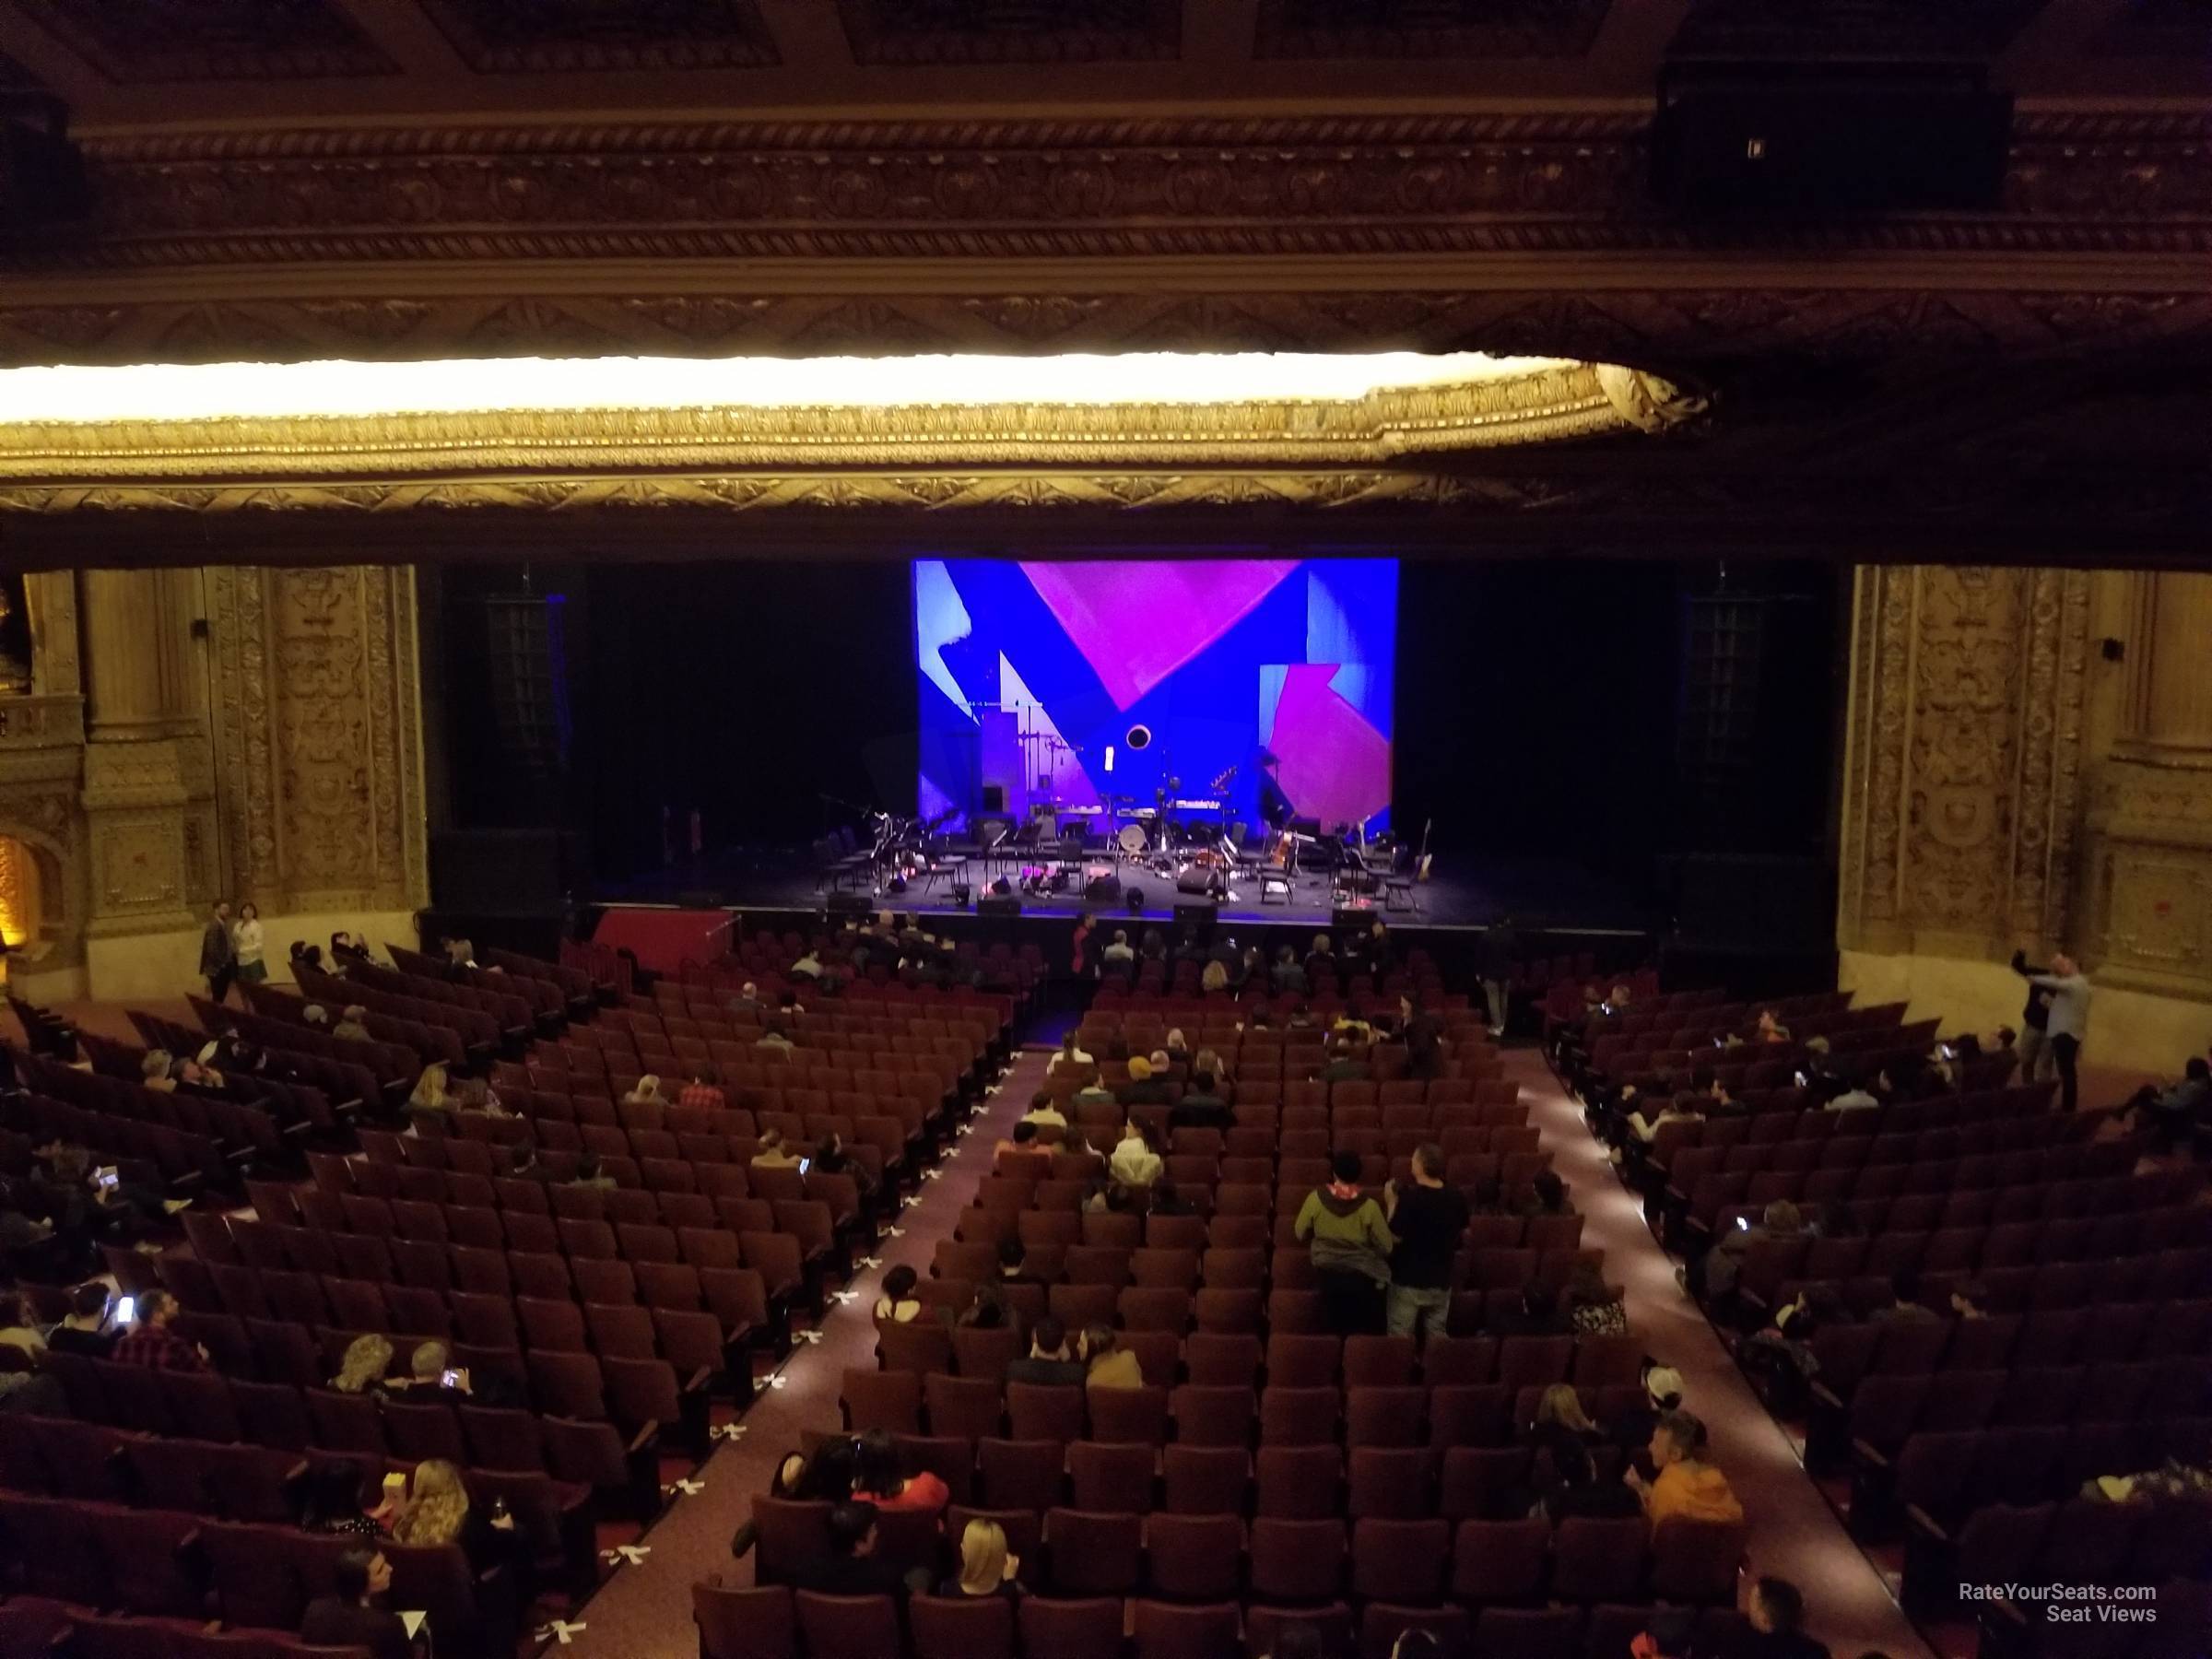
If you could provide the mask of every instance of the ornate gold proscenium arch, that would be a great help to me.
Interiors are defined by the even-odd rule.
[[[359,488],[397,491],[396,504],[557,505],[629,493],[702,505],[753,507],[816,500],[850,477],[848,501],[932,508],[1005,500],[1006,489],[948,476],[943,488],[883,488],[882,468],[984,470],[1015,486],[1040,471],[1091,477],[1096,487],[1048,492],[1038,499],[1126,506],[1155,492],[1135,480],[1161,467],[1232,477],[1269,471],[1365,480],[1396,472],[1411,480],[1453,453],[1677,426],[1703,406],[1665,381],[1619,365],[1462,353],[1438,357],[1157,354],[1133,358],[541,361],[191,366],[0,372],[0,508],[50,512],[76,506],[364,505]]]

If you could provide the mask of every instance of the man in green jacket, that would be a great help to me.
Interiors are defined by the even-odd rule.
[[[1379,1202],[1359,1188],[1360,1159],[1356,1153],[1337,1153],[1333,1161],[1333,1181],[1309,1194],[1293,1224],[1296,1237],[1310,1243],[1312,1259],[1321,1288],[1324,1321],[1330,1331],[1340,1335],[1380,1333],[1383,1327],[1383,1293],[1389,1280],[1394,1239]]]

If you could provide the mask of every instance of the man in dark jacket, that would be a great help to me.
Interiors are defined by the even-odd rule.
[[[1510,914],[1489,924],[1476,942],[1476,967],[1483,986],[1489,1015],[1489,1030],[1493,1037],[1501,1035],[1508,1020],[1510,986],[1517,963],[1521,946]]]
[[[210,920],[204,933],[199,960],[199,973],[208,983],[210,999],[218,1004],[225,1002],[237,972],[236,948],[230,931],[230,907],[227,901],[218,901],[213,908]]]
[[[366,1648],[375,1659],[407,1659],[410,1640],[399,1616],[375,1604],[392,1583],[391,1566],[382,1553],[356,1547],[341,1554],[332,1567],[333,1594],[309,1602],[300,1630],[302,1642],[317,1647]]]
[[[796,1588],[834,1595],[864,1595],[899,1593],[903,1586],[902,1575],[896,1564],[877,1557],[877,1509],[872,1502],[853,1501],[835,1505],[826,1519],[830,1547],[827,1554],[802,1564],[793,1573]]]

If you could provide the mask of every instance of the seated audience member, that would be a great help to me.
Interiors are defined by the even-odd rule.
[[[1227,964],[1218,959],[1207,960],[1200,974],[1200,993],[1210,995],[1227,993],[1230,985],[1230,974]]]
[[[1135,1352],[1121,1348],[1112,1328],[1104,1324],[1093,1324],[1086,1330],[1083,1344],[1086,1371],[1084,1381],[1087,1388],[1136,1388],[1144,1385],[1140,1363]]]
[[[366,1042],[371,1041],[371,1035],[366,1024],[368,1011],[364,1006],[349,1005],[343,1007],[339,1020],[333,1026],[331,1034],[336,1038],[347,1041]]]
[[[1017,1598],[1023,1593],[1017,1580],[1020,1558],[1010,1553],[1003,1527],[997,1522],[978,1518],[967,1522],[959,1541],[959,1573],[938,1584],[936,1594],[949,1598],[1003,1597]]]
[[[374,1539],[383,1536],[383,1529],[377,1519],[363,1511],[361,1504],[361,1476],[358,1465],[341,1459],[330,1458],[314,1464],[310,1470],[299,1524],[302,1531],[319,1535],[354,1535]]]
[[[173,1057],[165,1050],[154,1049],[146,1052],[141,1060],[141,1087],[159,1092],[174,1092],[177,1086],[173,1074],[175,1068]]]
[[[618,1184],[615,1177],[604,1171],[597,1151],[588,1147],[580,1154],[575,1174],[568,1184],[587,1188],[605,1190],[615,1188]]]
[[[677,1097],[677,1105],[689,1111],[719,1111],[726,1108],[726,1096],[724,1090],[711,1080],[703,1069],[694,1068],[689,1071]]]
[[[1531,1446],[1552,1454],[1556,1465],[1559,1453],[1569,1446],[1589,1451],[1602,1442],[1603,1435],[1583,1409],[1578,1391],[1571,1384],[1562,1382],[1548,1385],[1540,1395],[1529,1432]]]
[[[1733,1298],[1740,1277],[1742,1260],[1755,1243],[1771,1241],[1785,1241],[1803,1237],[1806,1231],[1798,1207],[1788,1200],[1777,1199],[1767,1204],[1758,1225],[1726,1228],[1709,1251],[1677,1274],[1688,1289],[1701,1300],[1715,1300]]]
[[[1065,1129],[1067,1123],[1065,1115],[1059,1110],[1050,1091],[1040,1089],[1032,1096],[1029,1107],[1020,1121],[1038,1128],[1050,1128]]]
[[[507,1178],[546,1183],[551,1180],[550,1171],[538,1160],[535,1145],[529,1141],[517,1141],[508,1148],[506,1170],[502,1173]]]
[[[1360,1054],[1354,1038],[1347,1034],[1334,1038],[1329,1046],[1327,1062],[1320,1074],[1320,1080],[1332,1084],[1341,1081],[1362,1081],[1369,1077],[1368,1064]]]
[[[1135,952],[1130,944],[1126,929],[1115,929],[1110,943],[1101,951],[1101,959],[1110,971],[1125,971],[1134,965]]]
[[[409,1110],[450,1112],[458,1110],[458,1101],[447,1086],[448,1072],[444,1063],[431,1063],[423,1068],[407,1100]]]
[[[1169,1091],[1165,1078],[1156,1075],[1155,1062],[1150,1056],[1135,1055],[1127,1063],[1129,1082],[1117,1091],[1117,1100],[1125,1108],[1135,1105],[1164,1105],[1169,1103]]]
[[[1877,1310],[1872,1316],[1875,1321],[1888,1323],[1922,1323],[1936,1320],[1937,1314],[1920,1301],[1920,1278],[1916,1268],[1900,1268],[1891,1277],[1892,1301],[1888,1306]]]
[[[1566,1519],[1626,1519],[1642,1515],[1641,1498],[1622,1480],[1618,1465],[1609,1474],[1600,1477],[1591,1449],[1581,1443],[1563,1443],[1551,1450],[1552,1480],[1538,1499],[1537,1510],[1555,1526]]]
[[[1705,1116],[1700,1097],[1691,1091],[1667,1096],[1656,1112],[1648,1112],[1640,1105],[1621,1121],[1626,1137],[1640,1145],[1648,1146],[1655,1139],[1660,1128],[1672,1122],[1702,1122]]]
[[[1006,1381],[1039,1385],[1082,1385],[1088,1379],[1086,1365],[1070,1352],[1065,1327],[1060,1319],[1048,1313],[1040,1317],[1032,1330],[1029,1355],[1008,1363]]]
[[[786,1054],[793,1051],[794,1044],[786,1034],[782,1018],[772,1019],[766,1025],[761,1035],[753,1045],[757,1048],[771,1050]]]
[[[1661,1606],[1653,1609],[1644,1630],[1632,1639],[1630,1649],[1630,1659],[1692,1659],[1696,1617],[1694,1609]]]
[[[949,1490],[940,1477],[927,1470],[910,1477],[904,1473],[897,1445],[888,1431],[874,1429],[857,1439],[854,1497],[868,1503],[874,1512],[895,1511],[942,1512],[949,1499]]]
[[[1822,1323],[1820,1315],[1801,1296],[1777,1312],[1775,1323],[1749,1335],[1738,1347],[1738,1362],[1759,1388],[1770,1407],[1781,1415],[1794,1415],[1804,1408],[1810,1386],[1820,1370],[1813,1343]]]
[[[785,1457],[779,1465],[771,1485],[773,1495],[788,1499],[841,1503],[850,1501],[856,1467],[856,1442],[849,1438],[837,1438],[824,1443],[810,1456],[795,1453]]]
[[[345,1351],[339,1370],[327,1384],[332,1392],[348,1394],[371,1394],[382,1390],[394,1350],[390,1341],[381,1334],[368,1333],[355,1337]]]
[[[1072,1097],[1072,1101],[1076,1106],[1118,1104],[1115,1094],[1104,1085],[1100,1072],[1094,1065],[1084,1069],[1082,1085]]]
[[[763,1169],[796,1169],[801,1161],[799,1156],[788,1147],[782,1131],[771,1127],[759,1136],[755,1153],[750,1160],[750,1167]]]
[[[955,1323],[959,1327],[988,1329],[1015,1328],[1018,1323],[1001,1284],[987,1282],[977,1286],[970,1304],[962,1310]]]
[[[634,1105],[666,1104],[661,1090],[661,1078],[655,1074],[646,1074],[639,1077],[634,1087],[621,1097],[621,1103]]]
[[[2186,1062],[2183,1078],[2162,1088],[2146,1083],[2127,1103],[2139,1126],[2158,1133],[2168,1147],[2212,1120],[2212,1063],[2203,1056],[2193,1056]]]
[[[792,1576],[796,1588],[830,1595],[899,1594],[904,1588],[903,1578],[896,1564],[877,1557],[877,1504],[859,1498],[834,1505],[827,1517],[828,1553],[798,1566]]]
[[[20,1295],[0,1296],[0,1310],[4,1310],[5,1324],[0,1324],[0,1344],[15,1347],[29,1355],[36,1356],[45,1351],[48,1346],[47,1338],[37,1324],[35,1311],[29,1297]]]
[[[1570,1213],[1564,1182],[1555,1171],[1542,1168],[1532,1176],[1530,1194],[1515,1206],[1524,1217],[1560,1216]]]
[[[1493,1173],[1479,1176],[1468,1193],[1470,1216],[1494,1217],[1505,1215],[1506,1209],[1501,1179]]]
[[[1185,1127],[1225,1130],[1233,1126],[1233,1112],[1217,1091],[1217,1077],[1209,1071],[1200,1070],[1194,1073],[1191,1090],[1170,1111],[1169,1123],[1171,1130]]]
[[[409,1359],[409,1376],[401,1396],[406,1404],[444,1404],[456,1406],[472,1403],[466,1370],[453,1370],[454,1382],[445,1382],[445,1374],[451,1368],[449,1349],[443,1342],[429,1339],[418,1344]]]
[[[390,1519],[391,1535],[396,1542],[411,1545],[458,1544],[474,1568],[480,1571],[499,1563],[511,1543],[515,1522],[508,1514],[490,1519],[473,1506],[458,1468],[449,1461],[429,1458],[418,1464],[409,1480],[407,1494]]]
[[[1661,1417],[1647,1450],[1658,1475],[1647,1482],[1639,1471],[1627,1477],[1640,1491],[1647,1517],[1655,1528],[1670,1519],[1733,1523],[1741,1521],[1745,1514],[1724,1473],[1702,1458],[1707,1436],[1702,1422],[1688,1413],[1677,1411]]]
[[[1745,1601],[1745,1611],[1749,1627],[1747,1640],[1732,1651],[1732,1659],[1830,1659],[1830,1648],[1804,1633],[1804,1598],[1795,1584],[1778,1577],[1763,1576],[1755,1581]]]
[[[300,1630],[302,1642],[319,1648],[366,1649],[373,1659],[407,1659],[411,1645],[401,1618],[380,1604],[393,1579],[389,1563],[382,1553],[365,1547],[345,1550],[331,1566],[331,1594],[315,1598],[307,1604]]]
[[[70,1312],[46,1335],[50,1351],[103,1359],[110,1357],[117,1335],[105,1328],[111,1303],[111,1292],[104,1283],[94,1281],[77,1286],[73,1292]]]
[[[1165,1162],[1154,1145],[1152,1134],[1138,1120],[1131,1119],[1124,1125],[1123,1135],[1109,1160],[1109,1171],[1116,1184],[1132,1189],[1148,1188],[1161,1176]]]
[[[170,1294],[159,1289],[143,1292],[137,1300],[137,1319],[133,1327],[117,1340],[110,1356],[113,1363],[186,1371],[206,1371],[209,1366],[205,1349],[177,1335],[171,1327],[179,1310]]]
[[[1213,1077],[1217,1088],[1230,1081],[1231,1072],[1229,1064],[1219,1053],[1211,1047],[1202,1047],[1192,1059],[1194,1081],[1200,1073]]]
[[[901,1324],[912,1323],[922,1313],[923,1304],[913,1295],[919,1281],[915,1267],[901,1264],[891,1267],[885,1273],[874,1309],[874,1318]]]
[[[1627,1335],[1629,1328],[1621,1292],[1606,1282],[1601,1265],[1584,1257],[1576,1261],[1566,1292],[1571,1329],[1576,1335]]]
[[[997,1250],[1001,1286],[1022,1285],[1043,1287],[1048,1282],[1029,1269],[1027,1247],[1018,1236],[1010,1235],[1001,1241]]]
[[[1649,1465],[1648,1448],[1658,1423],[1666,1415],[1679,1410],[1684,1398],[1684,1380],[1676,1369],[1646,1361],[1643,1371],[1644,1402],[1626,1408],[1606,1425],[1607,1437],[1648,1479],[1656,1472]]]
[[[1787,1027],[1782,1023],[1772,1008],[1759,1011],[1756,1024],[1755,1041],[1763,1043],[1787,1043],[1793,1039]]]
[[[1883,1102],[1867,1086],[1867,1079],[1861,1074],[1854,1071],[1845,1077],[1846,1087],[1825,1103],[1823,1110],[1834,1112],[1847,1112],[1879,1108]]]
[[[1001,1172],[1018,1174],[1024,1173],[1042,1178],[1050,1174],[1051,1147],[1039,1139],[1039,1128],[1035,1123],[1023,1119],[1013,1125],[1008,1138],[996,1143],[994,1149],[994,1167]]]
[[[2185,1504],[2198,1507],[2212,1500],[2212,1466],[2188,1463],[2177,1456],[2169,1456],[2160,1466],[2128,1474],[2091,1477],[2083,1483],[2078,1496],[2094,1502]],[[2194,1507],[2190,1512],[2202,1512]]]
[[[1987,1286],[1979,1280],[1970,1280],[1954,1287],[1948,1299],[1951,1314],[1960,1320],[1972,1321],[1985,1319],[1991,1296]]]
[[[1278,948],[1270,973],[1272,987],[1277,994],[1302,996],[1309,992],[1310,982],[1304,969],[1298,959],[1292,947],[1286,945]]]
[[[1498,1334],[1501,1335],[1531,1335],[1543,1336],[1567,1335],[1571,1330],[1569,1315],[1559,1307],[1558,1294],[1550,1287],[1532,1281],[1523,1289],[1518,1305],[1505,1310],[1498,1318]]]
[[[1079,1074],[1092,1063],[1092,1056],[1081,1049],[1078,1040],[1079,1033],[1072,1028],[1064,1037],[1060,1048],[1048,1065],[1048,1075],[1064,1073]]]
[[[1376,1334],[1384,1328],[1383,1293],[1390,1281],[1390,1261],[1396,1243],[1381,1205],[1359,1185],[1361,1161],[1358,1153],[1341,1152],[1334,1158],[1330,1182],[1308,1194],[1294,1221],[1294,1236],[1308,1244],[1320,1288],[1324,1325],[1335,1335]]]

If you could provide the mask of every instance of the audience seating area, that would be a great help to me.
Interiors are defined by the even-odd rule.
[[[1747,1376],[1803,1438],[1808,1467],[1877,1562],[1895,1564],[1907,1610],[1931,1630],[1974,1622],[1984,1653],[2026,1656],[2191,1652],[2189,1631],[2212,1628],[2212,1501],[2115,1502],[2084,1494],[2084,1482],[2156,1469],[2170,1457],[2201,1469],[2212,1456],[2212,1209],[2204,1169],[2145,1159],[2156,1147],[2111,1111],[2056,1112],[2050,1081],[2012,1084],[2010,1051],[1967,1061],[1955,1091],[1934,1086],[1872,1109],[1808,1110],[1793,1082],[1775,1083],[1771,1047],[1791,1069],[1806,1035],[1830,1033],[1832,1060],[1865,1077],[1894,1064],[1910,1073],[1934,1044],[1936,1022],[1902,1025],[1899,1007],[1780,1005],[1795,1042],[1726,1050],[1743,1112],[1669,1123],[1622,1169],[1642,1189],[1654,1231],[1690,1261],[1737,1237],[1735,1281],[1709,1298],[1709,1311],[1742,1359],[1779,1310],[1815,1309],[1805,1367],[1747,1369]],[[1592,1016],[1578,1033],[1597,1093],[1713,1055],[1712,1036],[1748,1032],[1759,1006],[1674,995],[1659,1009]],[[1959,1602],[1960,1584],[2154,1585],[2160,1630],[2052,1626],[2032,1604]],[[1800,1225],[1769,1226],[1769,1205],[1797,1206]],[[1897,1315],[1900,1296],[1923,1311]]]

